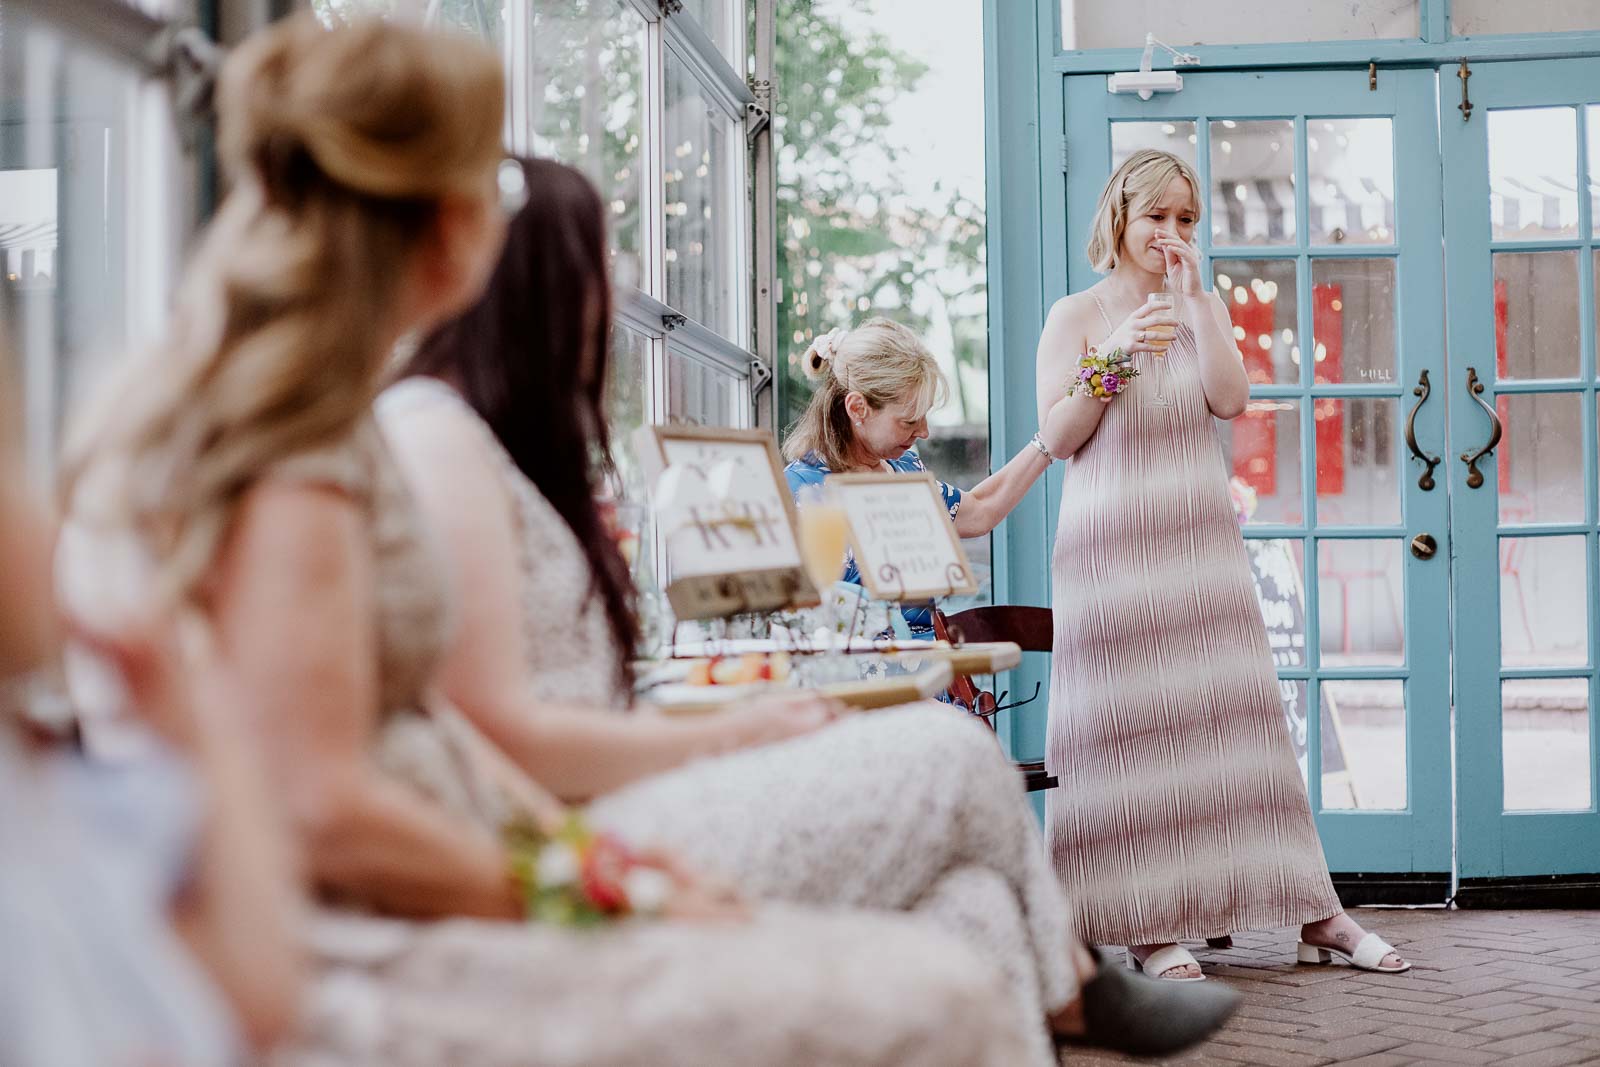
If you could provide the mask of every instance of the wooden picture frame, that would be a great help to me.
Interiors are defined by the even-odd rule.
[[[772,432],[685,425],[641,426],[633,438],[646,475],[654,485],[669,467],[682,471],[674,498],[655,502],[657,528],[665,544],[667,560],[663,586],[674,613],[681,620],[715,618],[746,612],[770,611],[818,604],[819,596],[804,568],[797,535],[797,514]]]
[[[925,472],[830,475],[824,484],[849,517],[855,560],[864,586],[875,599],[920,603],[943,597],[977,592],[978,585],[935,479]],[[881,524],[898,524],[899,531],[874,530],[874,511],[881,512]],[[920,550],[915,543],[919,535],[925,540]],[[923,530],[911,529],[920,523]]]

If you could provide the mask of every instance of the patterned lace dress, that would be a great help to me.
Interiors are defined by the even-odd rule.
[[[1239,930],[1300,925],[1340,911],[1287,733],[1274,668],[1228,491],[1219,435],[1204,396],[1194,335],[1185,324],[1166,355],[1165,407],[1150,404],[1156,381],[1148,375],[1107,408],[1095,433],[1066,464],[1052,565],[1054,635],[1046,762],[1062,784],[1047,796],[1047,833],[1055,868],[1079,909],[1084,937],[1099,944],[1148,944],[1217,936]]]
[[[987,729],[963,712],[929,702],[855,717],[805,738],[693,763],[602,797],[590,807],[594,819],[636,842],[662,845],[735,879],[754,896],[794,904],[869,908],[911,912],[960,934],[1002,973],[1031,1047],[1016,1064],[1054,1064],[1043,1018],[1075,997],[1070,909],[1047,863],[1036,824],[1015,771]],[[454,390],[436,381],[412,378],[389,389],[378,406],[386,426],[426,410],[470,420],[482,435],[485,459],[500,469],[524,546],[521,590],[528,661],[540,695],[623,708],[631,698],[617,687],[614,651],[597,598],[585,599],[590,569],[571,530],[510,459],[488,428]]]
[[[997,980],[981,981],[982,964],[955,941],[902,917],[772,908],[741,924],[638,923],[585,932],[467,919],[421,923],[375,917],[354,903],[319,908],[308,932],[317,970],[297,1037],[271,1060],[276,1067],[439,1067],[638,1067],[764,1064],[799,1067],[815,1064],[1007,1067],[1024,1060],[1023,1040]],[[341,446],[291,460],[269,473],[275,479],[330,487],[354,501],[365,517],[375,566],[374,621],[384,714],[374,748],[379,763],[467,821],[492,833],[516,805],[499,768],[474,758],[481,739],[425,692],[448,631],[448,599],[418,514],[373,423]]]

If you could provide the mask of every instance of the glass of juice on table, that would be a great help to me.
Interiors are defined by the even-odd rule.
[[[1153,394],[1146,403],[1153,406],[1171,406],[1171,401],[1166,395],[1166,373],[1165,354],[1175,335],[1176,327],[1171,324],[1161,324],[1149,328],[1146,332],[1147,341],[1156,349],[1155,386]],[[1165,309],[1170,317],[1175,304],[1172,294],[1165,292],[1147,294],[1147,302]]]
[[[849,541],[849,525],[847,513],[824,487],[817,487],[798,494],[798,545],[803,565],[822,598],[825,610],[831,602],[830,590],[843,576]],[[829,626],[830,638],[837,636],[837,626]]]

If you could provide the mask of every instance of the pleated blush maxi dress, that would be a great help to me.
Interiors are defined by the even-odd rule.
[[[1275,670],[1229,493],[1218,428],[1204,397],[1196,338],[1183,324],[1167,353],[1163,394],[1170,406],[1157,406],[1157,357],[1141,356],[1142,378],[1108,406],[1094,435],[1066,463],[1052,564],[1054,632],[1046,763],[1061,785],[1047,794],[1047,836],[1052,862],[1078,913],[1081,933],[1090,944],[1148,945],[1220,936],[1238,930],[1298,926],[1340,913],[1285,722]]]

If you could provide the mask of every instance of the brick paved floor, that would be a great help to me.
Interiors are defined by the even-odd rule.
[[[1191,947],[1210,979],[1223,981],[1243,993],[1246,1001],[1230,1024],[1206,1045],[1164,1062],[1188,1065],[1302,1067],[1336,1063],[1375,1067],[1493,1064],[1497,1067],[1558,1067],[1571,1064],[1600,1064],[1600,911],[1472,911],[1361,909],[1354,914],[1364,926],[1383,935],[1414,963],[1411,973],[1395,976],[1359,972],[1343,965],[1303,966],[1294,964],[1294,932],[1236,935],[1234,949],[1217,953]],[[1074,1052],[1062,1058],[1063,1065],[1130,1062],[1119,1056]]]

